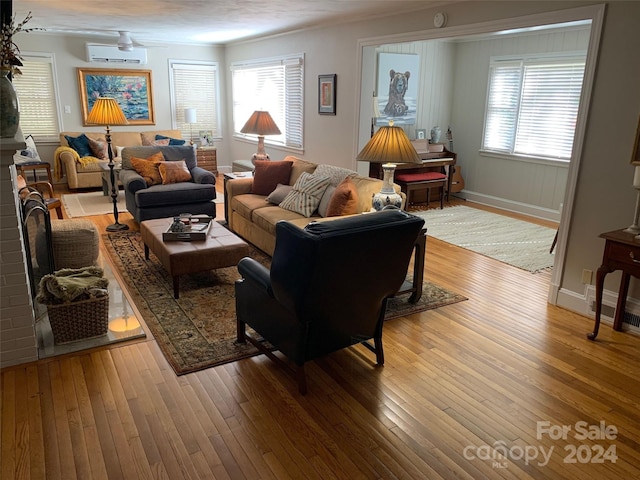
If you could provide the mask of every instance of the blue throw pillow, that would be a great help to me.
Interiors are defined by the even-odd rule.
[[[84,133],[76,137],[72,137],[65,135],[65,137],[70,147],[76,151],[80,157],[93,156],[93,153],[90,147],[89,143],[89,139]]]
[[[171,146],[180,145],[184,145],[186,142],[186,140],[180,139],[176,139],[169,137],[157,134],[156,133],[155,139],[158,140],[165,139],[169,139],[169,145]]]

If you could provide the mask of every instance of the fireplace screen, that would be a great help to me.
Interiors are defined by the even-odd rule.
[[[21,218],[26,254],[28,272],[32,296],[35,300],[40,279],[44,276],[54,272],[54,264],[51,235],[51,225],[49,211],[41,194],[33,188],[26,187],[21,189],[19,193],[21,205]]]

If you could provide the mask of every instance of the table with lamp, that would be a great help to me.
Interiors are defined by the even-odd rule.
[[[213,173],[217,176],[218,172],[217,165],[217,152],[216,147],[211,144],[209,145],[197,145],[196,152],[197,165]],[[193,136],[193,124],[197,124],[197,108],[184,108],[184,123],[189,125],[190,129],[189,132],[189,141],[190,145],[194,145]]]
[[[264,137],[268,135],[281,135],[280,130],[271,116],[268,111],[260,110],[255,110],[240,131],[245,134],[257,135],[258,141],[257,151],[252,156],[250,160],[235,160],[232,164],[232,172],[253,171],[256,160],[269,160],[270,158],[266,152],[264,146]]]
[[[404,131],[401,127],[394,126],[393,121],[390,121],[388,126],[382,126],[372,137],[356,157],[356,161],[366,161],[372,164],[381,165],[383,172],[383,185],[381,190],[372,197],[372,206],[374,210],[379,211],[385,208],[402,208],[402,196],[394,190],[394,171],[397,164],[414,164],[422,162],[420,157]],[[422,294],[425,256],[426,252],[426,241],[427,227],[421,229],[414,246],[414,265],[412,282],[405,281],[396,295],[410,293],[409,302],[414,303],[418,301]]]
[[[637,191],[633,223],[625,229],[606,232],[599,235],[605,242],[602,262],[596,273],[595,299],[595,322],[593,331],[587,334],[588,339],[595,340],[598,335],[602,311],[604,284],[606,275],[620,269],[622,272],[612,330],[621,331],[625,313],[627,296],[629,288],[631,275],[640,279],[640,228],[638,224],[640,215],[640,164],[635,166],[633,186]]]

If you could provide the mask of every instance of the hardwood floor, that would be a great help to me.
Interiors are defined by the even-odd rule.
[[[263,355],[176,378],[153,339],[71,354],[2,370],[2,414],[1,459],[2,479],[135,479],[315,479],[438,478],[601,479],[640,478],[640,393],[639,336],[613,331],[605,324],[596,342],[585,339],[593,320],[547,304],[549,273],[531,274],[429,237],[424,277],[468,297],[468,301],[387,322],[384,328],[386,365],[378,369],[370,352],[360,347],[347,348],[308,365],[309,394],[301,397],[291,377]],[[101,229],[112,221],[112,215],[93,218]],[[565,438],[557,436],[560,426],[570,426]],[[590,427],[590,438],[579,437],[585,426]],[[127,213],[120,216],[134,226]]]

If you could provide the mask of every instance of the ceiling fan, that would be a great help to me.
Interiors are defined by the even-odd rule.
[[[139,47],[143,47],[143,45],[135,43],[131,37],[130,32],[126,31],[118,31],[119,37],[117,43],[118,49],[122,51],[132,51],[134,48],[134,46]]]

